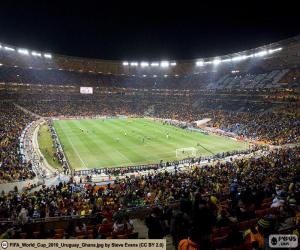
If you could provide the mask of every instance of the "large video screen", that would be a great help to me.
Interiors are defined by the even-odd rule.
[[[80,93],[83,94],[93,94],[93,87],[80,87]]]

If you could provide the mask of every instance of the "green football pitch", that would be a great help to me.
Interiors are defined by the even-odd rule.
[[[108,119],[104,120],[98,119],[66,120],[55,120],[54,125],[68,161],[72,168],[77,170],[106,167],[129,166],[154,163],[159,163],[160,160],[167,161],[178,160],[175,149],[192,147],[197,150],[197,156],[207,156],[221,152],[236,150],[240,150],[248,148],[248,143],[236,141],[229,138],[215,135],[206,135],[199,132],[193,132],[170,125],[165,125],[160,122],[141,118],[129,118],[127,119]],[[183,154],[180,158],[185,158]]]

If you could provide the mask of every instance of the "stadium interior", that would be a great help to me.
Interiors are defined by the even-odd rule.
[[[202,249],[258,249],[263,247],[267,236],[274,233],[299,234],[300,226],[300,146],[300,35],[288,39],[249,50],[211,58],[177,61],[113,61],[74,57],[35,51],[0,43],[0,192],[0,238],[32,239],[129,239],[146,238],[155,239],[168,238],[169,249],[179,249],[185,238]],[[145,118],[180,129],[194,129],[198,134],[222,136],[238,142],[246,142],[250,145],[245,149],[198,155],[192,149],[179,159],[174,148],[174,161],[163,160],[149,164],[144,164],[76,169],[70,164],[67,146],[61,144],[62,138],[53,124],[54,120],[111,119],[123,119],[134,122],[134,118]],[[48,149],[44,150],[40,145],[42,136],[49,136]],[[80,157],[87,152],[77,152],[75,145],[72,152]],[[200,143],[189,147],[204,147]],[[104,158],[100,151],[95,157]],[[45,125],[45,135],[40,130]]]

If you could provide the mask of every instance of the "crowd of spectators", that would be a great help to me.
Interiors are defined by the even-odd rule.
[[[32,118],[28,115],[16,108],[13,104],[1,102],[0,105],[0,183],[25,180],[26,179],[31,179],[35,177],[35,174],[32,170],[32,166],[30,161],[26,163],[22,162],[20,153],[19,144],[19,138],[23,129],[24,129],[26,125],[30,123]]]
[[[300,204],[299,180],[300,168],[300,148],[292,149],[280,149],[274,150],[267,155],[231,160],[227,162],[218,162],[212,165],[200,166],[196,164],[183,171],[153,173],[143,176],[121,179],[105,186],[99,186],[91,184],[77,184],[71,181],[67,183],[61,183],[57,186],[48,187],[44,186],[38,191],[32,193],[26,192],[18,192],[2,193],[0,197],[0,218],[10,218],[18,224],[25,224],[36,218],[44,218],[71,215],[77,215],[81,216],[94,215],[107,211],[122,211],[139,207],[152,206],[156,207],[146,219],[146,224],[149,230],[149,238],[161,238],[170,233],[176,246],[183,239],[187,238],[191,229],[197,230],[195,242],[206,249],[212,244],[228,245],[230,240],[226,237],[217,243],[211,241],[214,227],[229,227],[240,237],[236,243],[244,243],[244,237],[236,232],[236,227],[241,223],[255,218],[261,219],[256,211],[266,208],[279,207],[275,214],[270,209],[263,217],[269,227],[272,223],[272,232],[288,228],[296,229],[293,219],[299,213],[298,208]],[[270,201],[267,205],[263,204],[266,198]],[[256,234],[253,228],[249,233]],[[179,202],[180,206],[172,206]],[[114,222],[121,223],[120,219]]]
[[[299,129],[300,118],[299,114],[295,113],[288,113],[290,114],[275,112],[252,113],[240,112],[218,111],[213,113],[212,120],[212,126],[216,127],[228,132],[231,132],[268,143],[278,145],[282,144],[295,143],[299,142],[300,138],[300,127]]]

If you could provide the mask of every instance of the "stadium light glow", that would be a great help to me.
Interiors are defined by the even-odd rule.
[[[231,58],[231,61],[239,61],[244,59],[243,56],[238,56]]]
[[[26,49],[18,49],[18,53],[26,55],[29,55],[29,51]]]
[[[156,76],[158,75],[153,75],[154,78],[158,77]]]
[[[2,46],[0,43],[0,48],[1,50]]]
[[[221,62],[221,60],[216,58],[216,59],[213,60],[213,64],[216,65],[220,64]]]
[[[171,62],[170,65],[172,66],[176,66],[178,64],[175,62]]]
[[[179,75],[175,74],[175,77],[179,77]]]
[[[131,61],[130,66],[138,66],[138,63],[136,62],[132,62]]]
[[[204,62],[202,61],[197,61],[196,64],[198,66],[202,66],[200,67],[204,66]]]
[[[31,54],[34,56],[42,57],[40,56],[42,56],[41,53],[39,53],[34,51],[33,50]]]
[[[152,67],[156,67],[160,65],[159,64],[158,62],[152,62],[151,65]]]
[[[141,67],[148,67],[149,65],[149,63],[147,62],[142,62],[140,63]]]
[[[169,67],[170,63],[167,61],[161,61],[160,66],[164,68]]]
[[[129,64],[126,60],[124,63],[123,61],[123,66],[128,66]]]
[[[48,53],[46,53],[45,52],[44,57],[50,59],[52,58],[52,55]]]
[[[231,60],[232,59],[229,58],[221,60],[221,62],[230,62]]]
[[[1,64],[0,62],[0,66],[3,66],[2,62]]]
[[[5,46],[4,49],[8,51],[15,51],[15,49],[10,47]]]
[[[281,46],[280,48],[272,49],[268,50],[268,52],[269,54],[282,50]]]
[[[146,75],[142,75],[142,77],[146,77]]]
[[[265,51],[261,51],[259,52],[254,54],[255,57],[260,57],[264,56],[268,53],[267,50],[263,50]]]
[[[165,78],[169,76],[168,75],[164,75]]]

